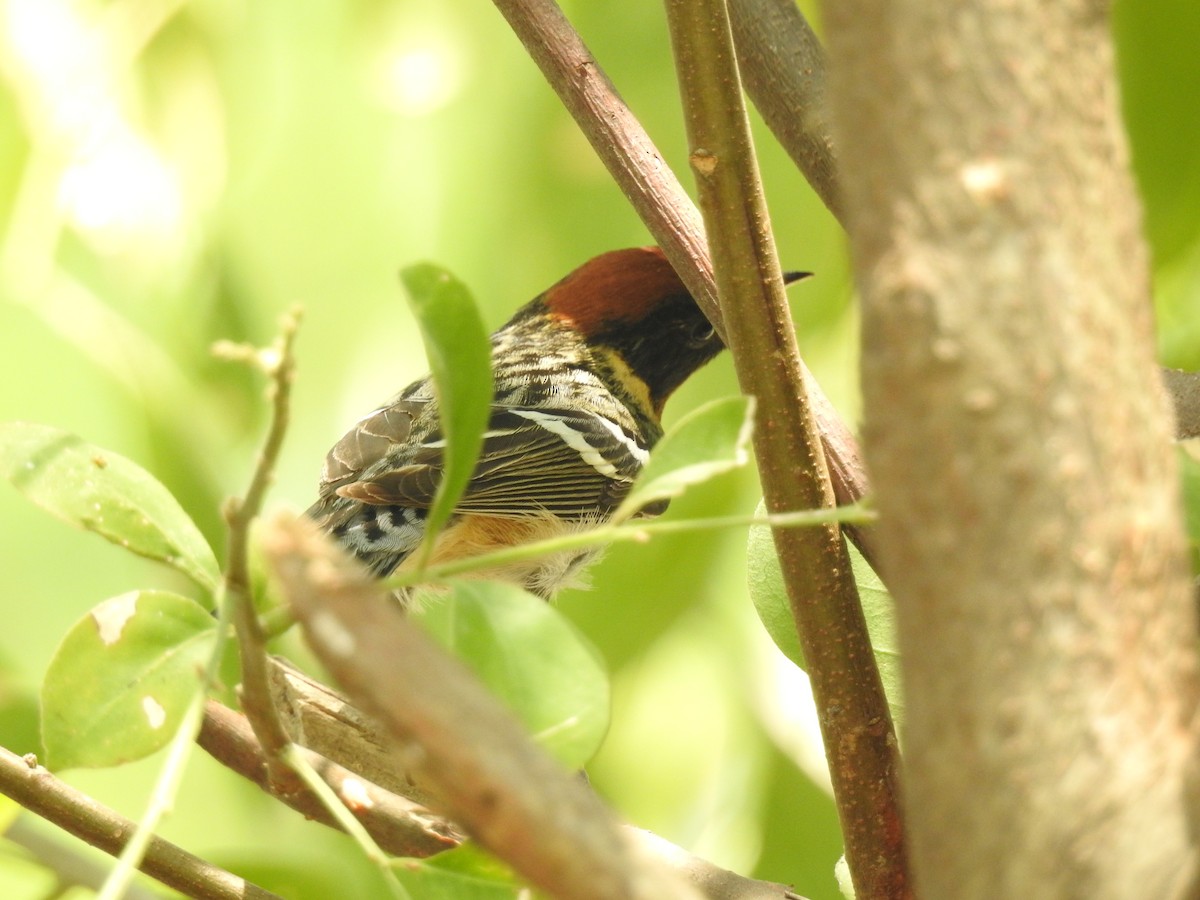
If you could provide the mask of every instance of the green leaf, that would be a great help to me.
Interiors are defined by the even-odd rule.
[[[598,748],[608,727],[610,697],[607,675],[598,653],[564,616],[546,602],[514,586],[498,582],[468,581],[454,583],[450,596],[427,603],[417,616],[435,637],[468,666],[513,711],[538,743],[566,766],[577,769],[587,762]]]
[[[509,867],[471,842],[467,842],[452,850],[441,853],[427,860],[414,860],[396,873],[413,897],[423,900],[516,900],[525,888]]]
[[[42,730],[48,763],[52,768],[111,766],[141,758],[161,748],[172,738],[186,707],[203,686],[203,675],[216,638],[216,621],[193,599],[161,591],[137,591],[107,599],[76,623],[66,635],[49,666],[42,689]]]
[[[224,869],[231,871],[274,896],[295,900],[329,900],[333,898],[394,898],[378,864],[352,848],[340,848],[336,856],[328,856],[312,841],[293,843],[278,840],[272,844],[251,846],[226,840],[205,852],[206,859]],[[244,828],[265,830],[263,816],[246,811]],[[411,864],[406,860],[398,865],[406,867]],[[400,881],[407,881],[401,872]],[[412,900],[425,896],[416,894]]]
[[[895,618],[895,605],[882,581],[858,550],[852,543],[847,543],[853,573],[857,584],[868,632],[887,701],[898,729],[904,719],[904,700],[902,691],[900,657]]]
[[[40,707],[36,691],[5,659],[0,658],[0,743],[10,751],[20,754],[32,753],[40,758],[44,755],[40,734]]]
[[[802,669],[807,668],[779,565],[771,528],[753,525],[749,530],[747,542],[747,577],[750,596],[760,619],[769,635],[783,654]],[[765,504],[759,503],[758,513],[765,513]]]
[[[789,601],[782,577],[770,528],[756,526],[751,528],[748,540],[748,580],[751,597],[763,625],[780,650],[800,668],[806,667]],[[893,718],[898,726],[903,718],[903,700],[893,601],[875,572],[852,544],[848,544],[849,555],[876,661]]]
[[[7,832],[23,809],[17,802],[6,796],[0,796],[0,836]]]
[[[443,475],[427,521],[422,553],[427,557],[437,533],[447,520],[471,477],[482,445],[482,437],[488,421],[493,392],[489,338],[473,300],[465,285],[443,269],[430,263],[422,263],[403,269],[401,276],[414,315],[421,331],[439,404],[442,431],[445,441]]]
[[[0,473],[32,501],[61,518],[140,555],[165,563],[177,569],[211,594],[216,590],[220,575],[215,556],[200,532],[167,489],[138,465],[117,454],[90,445],[77,436],[49,426],[20,422],[0,423]]]
[[[622,521],[651,503],[676,497],[688,487],[747,464],[748,447],[752,431],[755,405],[753,397],[731,397],[710,402],[689,413],[667,432],[655,447],[635,486],[615,514],[614,521]]]

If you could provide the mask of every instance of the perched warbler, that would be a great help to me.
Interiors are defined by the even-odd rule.
[[[612,251],[590,260],[528,303],[491,336],[494,395],[482,449],[470,482],[433,549],[431,565],[559,535],[605,521],[622,501],[662,433],[661,416],[666,400],[690,375],[724,348],[720,339],[657,246]],[[442,472],[444,442],[432,380],[428,376],[406,387],[391,402],[360,420],[327,454],[318,500],[307,512],[376,575],[382,577],[413,563]],[[597,555],[595,550],[574,550],[477,573],[511,581],[547,599]],[[640,513],[653,516],[666,507],[661,504]]]

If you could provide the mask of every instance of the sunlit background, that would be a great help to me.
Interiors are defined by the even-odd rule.
[[[268,343],[283,310],[304,307],[293,423],[270,503],[298,509],[311,502],[324,451],[351,423],[426,368],[395,277],[400,267],[427,258],[449,267],[471,286],[490,326],[582,261],[604,250],[649,242],[647,234],[491,4],[461,0],[76,1],[1,0],[0,19],[0,417],[55,424],[140,462],[173,490],[216,547],[222,546],[219,503],[245,486],[265,421],[260,379],[208,353],[217,338]],[[841,851],[834,813],[811,757],[805,713],[782,705],[806,690],[763,637],[746,597],[744,534],[723,532],[616,549],[595,572],[593,589],[564,595],[560,604],[600,648],[614,674],[614,729],[590,771],[594,785],[625,817],[729,868],[796,885],[815,900],[837,896],[831,868]],[[1127,117],[1154,250],[1162,361],[1181,367],[1200,367],[1200,54],[1200,8],[1191,0],[1125,1],[1116,7]],[[162,571],[48,518],[0,485],[0,595],[8,624],[0,636],[0,743],[20,753],[36,749],[35,692],[58,640],[95,602],[138,587],[184,587]],[[372,896],[376,878],[346,839],[287,811],[198,753],[163,835],[289,897]],[[855,322],[843,236],[786,157],[755,122],[780,254],[786,266],[818,273],[790,294],[806,361],[847,417],[856,417]],[[564,3],[567,12],[684,182],[685,141],[661,8],[638,0]],[[116,771],[66,773],[67,779],[133,818],[140,813],[160,757]],[[673,516],[752,511],[758,496],[749,471],[702,487],[672,507]],[[685,387],[668,410],[669,421],[702,401],[736,391],[729,361],[721,358]],[[50,876],[19,854],[0,854],[0,896],[43,897]]]

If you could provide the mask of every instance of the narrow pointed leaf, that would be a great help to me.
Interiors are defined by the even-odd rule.
[[[748,543],[748,581],[752,601],[768,633],[783,653],[801,668],[806,666],[770,529],[762,526],[751,527]],[[899,657],[893,601],[879,578],[852,543],[848,548],[852,567],[876,661],[892,715],[898,726],[903,717],[903,698],[901,689]]]
[[[70,629],[51,662],[42,687],[42,736],[50,768],[111,766],[141,758],[161,748],[172,738],[185,709],[203,685],[203,675],[216,638],[216,621],[203,607],[186,597],[161,591],[135,591],[103,601]]]
[[[546,602],[514,586],[497,582],[456,582],[449,597],[428,603],[418,616],[436,638],[467,665],[513,711],[539,743],[567,767],[582,767],[598,748],[608,726],[610,696],[607,675],[598,653],[564,616]]]
[[[676,497],[689,487],[746,464],[749,458],[748,449],[753,427],[754,401],[752,397],[732,397],[713,401],[691,412],[666,433],[656,446],[632,491],[617,511],[615,519],[620,522],[649,504]]]
[[[470,478],[481,448],[493,394],[489,338],[473,300],[465,285],[442,268],[429,263],[421,263],[402,270],[401,277],[421,332],[439,402],[442,429],[446,442],[443,474],[427,523],[425,548],[431,548],[433,538],[448,519]]]
[[[32,501],[65,521],[95,533],[133,552],[174,567],[211,594],[218,584],[219,570],[214,554],[200,532],[169,491],[151,475],[127,458],[84,442],[80,437],[49,426],[20,422],[0,423],[0,473]]]

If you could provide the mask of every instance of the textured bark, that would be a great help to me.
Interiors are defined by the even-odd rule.
[[[1084,0],[952,0],[848,0],[826,3],[834,111],[855,265],[863,297],[865,446],[878,501],[884,567],[897,602],[907,695],[906,785],[916,886],[920,897],[1166,897],[1194,890],[1190,824],[1198,809],[1190,767],[1196,751],[1197,637],[1188,579],[1169,411],[1154,363],[1146,251],[1119,118],[1106,4]]]

